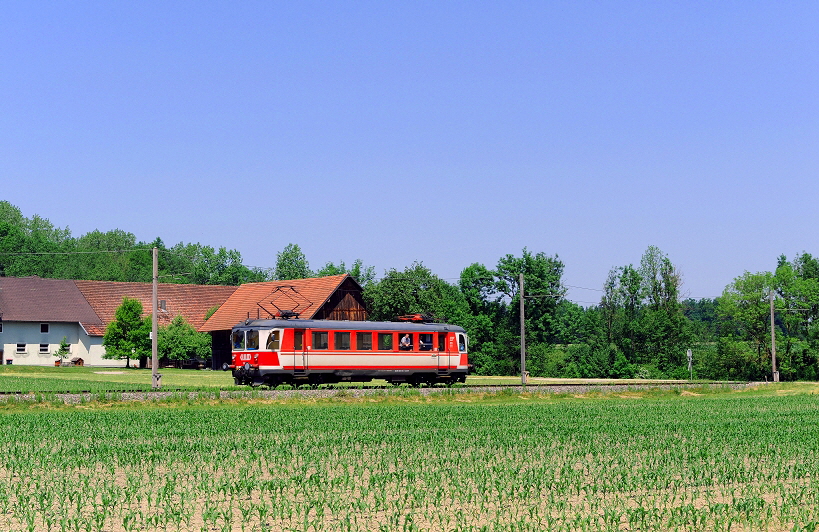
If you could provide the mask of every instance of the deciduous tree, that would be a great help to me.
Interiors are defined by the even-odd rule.
[[[122,302],[115,312],[115,318],[107,327],[103,339],[103,345],[106,351],[102,358],[126,360],[126,366],[130,366],[130,359],[135,358],[140,359],[140,365],[144,366],[147,357],[151,355],[151,346],[150,333],[152,327],[150,317],[142,318],[141,316],[143,309],[139,300],[124,297]]]
[[[276,280],[282,280],[299,279],[312,277],[313,274],[310,269],[305,255],[297,244],[289,243],[282,251],[277,254],[277,259],[274,276]]]
[[[195,328],[186,321],[181,315],[176,315],[169,325],[160,327],[158,331],[157,346],[158,356],[175,361],[184,361],[192,358],[207,359],[211,357],[211,338],[209,334],[197,332]]]
[[[328,262],[319,270],[314,274],[318,277],[337,275],[347,273],[352,277],[363,287],[374,281],[375,277],[375,268],[371,266],[364,267],[362,259],[356,259],[351,267],[347,268],[343,260],[337,265],[332,262]]]
[[[393,269],[388,271],[380,281],[369,284],[362,294],[367,303],[371,319],[376,320],[392,320],[401,315],[420,313],[430,314],[440,321],[459,324],[467,312],[465,300],[456,287],[439,278],[421,263],[416,262],[402,271]]]
[[[649,246],[643,255],[638,268],[631,265],[613,268],[608,275],[599,309],[602,319],[611,368],[619,367],[617,372],[620,377],[629,364],[643,376],[681,376],[685,363],[684,357],[693,340],[690,320],[685,316],[680,299],[680,276],[668,257],[656,246]]]

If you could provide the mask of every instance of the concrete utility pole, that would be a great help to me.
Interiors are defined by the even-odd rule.
[[[691,349],[687,349],[687,353],[688,367],[690,374],[690,381],[693,381],[693,356],[692,351]]]
[[[770,318],[771,338],[772,344],[771,348],[772,358],[772,373],[774,382],[779,382],[779,371],[777,370],[776,359],[775,334],[774,305],[774,294],[773,290],[769,290],[770,310]]]
[[[159,389],[161,386],[161,376],[158,372],[157,340],[158,316],[158,248],[154,247],[152,251],[153,259],[152,303],[152,332],[151,336],[152,342],[152,389]]]
[[[519,295],[520,299],[520,347],[521,369],[521,378],[522,386],[526,387],[527,381],[525,362],[525,325],[524,292],[524,276],[522,272],[519,277],[520,289]]]

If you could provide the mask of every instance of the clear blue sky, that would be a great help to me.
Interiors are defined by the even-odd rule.
[[[182,241],[239,249],[248,265],[273,266],[278,251],[291,242],[301,245],[314,269],[329,261],[361,259],[379,272],[421,261],[442,278],[453,279],[473,261],[492,267],[503,254],[520,254],[523,247],[563,259],[566,284],[600,289],[610,268],[636,262],[649,244],[659,246],[681,270],[690,297],[713,297],[743,271],[772,270],[778,254],[819,253],[819,3],[815,2],[178,2],[4,2],[0,6],[0,198],[80,235],[92,230],[125,229],[145,241],[160,236],[169,245]],[[599,292],[571,290],[573,300],[597,302]]]

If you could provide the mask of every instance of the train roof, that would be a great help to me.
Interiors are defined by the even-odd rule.
[[[288,319],[264,319],[260,320],[247,320],[236,325],[233,329],[272,328],[297,328],[331,330],[357,330],[427,332],[466,332],[461,326],[439,323],[388,322],[362,321],[328,320]]]

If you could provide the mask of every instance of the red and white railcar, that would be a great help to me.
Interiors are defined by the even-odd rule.
[[[467,335],[462,327],[437,323],[424,323],[276,319],[272,320],[247,320],[232,329],[232,362],[226,369],[232,370],[236,384],[275,386],[282,383],[304,383],[315,384],[348,381],[368,382],[374,379],[385,379],[393,384],[408,383],[464,382],[468,372]]]

